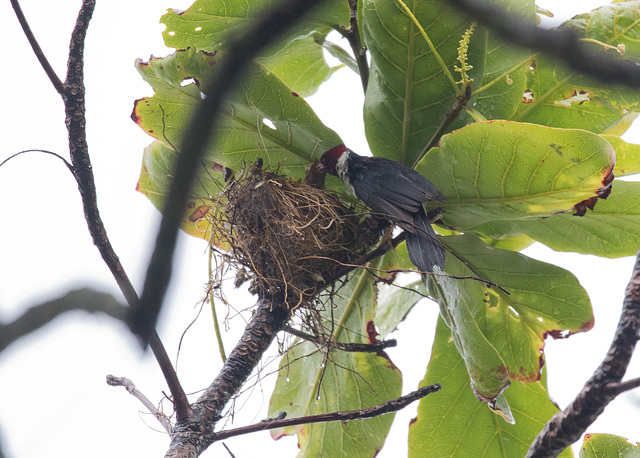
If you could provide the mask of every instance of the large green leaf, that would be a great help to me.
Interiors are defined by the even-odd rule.
[[[640,458],[640,449],[637,444],[631,444],[623,437],[607,434],[586,434],[583,441],[579,456],[581,458]]]
[[[635,255],[640,244],[640,183],[615,180],[609,198],[600,202],[582,218],[567,214],[554,215],[548,218],[512,221],[497,221],[484,224],[469,229],[496,239],[524,234],[544,244],[557,251],[568,251],[613,258]]]
[[[537,125],[502,121],[490,121],[469,125],[443,137],[440,147],[432,149],[418,165],[417,170],[429,178],[447,198],[447,202],[439,205],[445,210],[444,221],[446,226],[461,231],[488,221],[533,219],[570,211],[580,202],[597,196],[608,183],[615,163],[615,155],[610,143],[601,137],[581,130],[555,129]]]
[[[510,295],[495,287],[489,288],[482,286],[484,295],[481,302],[471,305],[479,310],[473,313],[479,327],[505,362],[510,378],[522,381],[535,381],[539,379],[542,361],[541,357],[545,336],[565,337],[571,334],[588,330],[593,326],[593,313],[587,293],[572,273],[554,265],[538,261],[516,252],[489,247],[473,235],[444,237],[441,241],[478,274],[506,289]],[[470,270],[456,269],[457,274],[475,275]],[[469,288],[468,281],[458,286],[463,289]]]
[[[543,380],[532,383],[514,382],[505,393],[515,419],[514,425],[505,422],[479,402],[469,389],[469,377],[462,359],[451,339],[451,333],[441,318],[438,323],[431,359],[422,386],[434,383],[442,383],[443,389],[435,395],[423,399],[420,403],[417,417],[411,424],[409,432],[409,457],[452,458],[496,458],[501,457],[508,458],[524,456],[530,444],[549,418],[559,410],[550,400]],[[573,456],[569,448],[559,455],[564,458]]]
[[[454,279],[444,276],[429,277],[428,288],[430,295],[439,302],[442,317],[451,330],[452,337],[456,347],[462,356],[471,380],[471,385],[478,398],[493,403],[496,399],[509,385],[509,377],[508,370],[498,351],[488,339],[481,327],[485,313],[484,292],[480,283],[474,282],[460,284]],[[457,265],[461,263],[449,255],[445,268],[446,272],[456,275],[462,268]]]
[[[349,23],[349,11],[348,2],[341,0],[332,0],[324,3],[322,7],[316,9],[257,60],[275,73],[293,90],[304,96],[312,94],[322,82],[330,76],[333,70],[324,59],[321,45],[313,37],[318,34],[320,43],[330,30]],[[197,0],[190,8],[182,12],[170,10],[162,17],[161,22],[167,26],[163,34],[167,46],[183,49],[194,47],[198,50],[213,51],[226,49],[229,36],[240,34],[273,8],[276,3],[270,0]]]
[[[640,93],[634,89],[608,86],[604,83],[586,78],[569,69],[553,58],[542,55],[535,55],[526,88],[531,99],[526,103],[522,103],[512,119],[557,127],[580,128],[599,133],[603,132],[616,124],[632,111],[640,111]],[[625,46],[625,55],[617,58],[639,61],[640,54],[640,1],[627,1],[614,3],[573,18],[562,25],[561,29],[569,29],[579,37],[593,39],[615,47],[621,44]],[[590,44],[596,54],[605,53],[611,58],[617,55],[615,51],[604,49],[600,44]]]
[[[284,410],[289,417],[295,417],[344,410],[360,409],[376,405],[399,396],[401,392],[401,373],[384,354],[330,351],[325,361],[323,351],[310,342],[298,342],[282,358],[276,386],[270,402],[269,414],[274,416]],[[273,438],[288,434],[298,434],[300,456],[327,457],[339,456],[360,457],[374,456],[383,445],[394,416],[386,415],[366,420],[302,425],[272,431]],[[333,304],[328,303],[322,314],[326,329],[334,329],[333,337],[339,342],[354,342],[369,343],[370,333],[367,328],[375,313],[375,288],[372,275],[361,270],[334,296]]]
[[[207,214],[211,211],[214,204],[214,197],[220,190],[224,182],[221,168],[216,163],[209,161],[204,161],[196,177],[196,184],[189,195],[184,217],[180,228],[191,235],[210,241],[211,235],[210,226],[207,219]],[[174,169],[178,156],[176,152],[159,141],[155,141],[144,150],[140,177],[136,189],[147,197],[159,211],[163,210],[172,179]]]
[[[371,54],[370,77],[364,105],[364,115],[366,134],[373,155],[386,157],[411,165],[433,134],[456,97],[455,88],[432,52],[413,21],[404,11],[396,0],[363,0],[361,25],[364,41]],[[450,73],[454,75],[459,41],[470,24],[469,20],[460,16],[459,12],[446,2],[436,0],[427,2],[406,2],[409,7],[430,38]]]
[[[266,166],[297,179],[304,177],[306,167],[326,150],[342,142],[336,133],[323,124],[304,100],[286,86],[263,66],[258,64],[250,64],[245,75],[239,82],[238,87],[228,99],[216,125],[206,159],[237,170],[247,162],[254,161],[257,157],[263,158]],[[221,53],[212,54],[188,49],[163,58],[155,58],[147,62],[138,61],[137,67],[142,76],[154,89],[154,96],[141,99],[136,102],[132,116],[142,129],[171,148],[179,147],[195,107],[206,94],[202,93],[222,57]]]

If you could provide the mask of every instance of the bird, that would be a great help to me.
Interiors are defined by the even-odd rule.
[[[446,253],[436,235],[422,204],[429,201],[444,202],[446,198],[431,181],[415,170],[399,162],[384,158],[361,156],[343,145],[338,145],[325,152],[320,159],[321,169],[341,179],[352,194],[375,212],[394,222],[405,231],[407,248],[410,260],[421,272],[433,272],[435,265],[443,271],[446,259]]]

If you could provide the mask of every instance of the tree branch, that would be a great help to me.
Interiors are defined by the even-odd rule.
[[[639,336],[640,326],[640,250],[637,255],[632,277],[627,287],[621,316],[614,338],[607,355],[593,375],[586,383],[582,390],[568,407],[551,418],[533,442],[526,457],[532,458],[555,457],[568,446],[578,440],[587,427],[602,413],[604,409],[621,391],[609,388],[613,385],[619,384],[626,371]]]
[[[139,301],[137,294],[111,244],[99,213],[95,183],[86,136],[86,121],[83,53],[87,29],[95,7],[95,0],[84,0],[75,24],[70,41],[65,91],[62,95],[65,107],[71,161],[81,197],[85,216],[90,234],[102,257],[111,272],[130,307],[136,307]],[[153,329],[149,336],[152,349],[172,394],[178,419],[189,415],[189,405],[186,395],[179,382],[177,375],[159,338]]]
[[[57,92],[62,96],[66,92],[66,88],[51,66],[35,37],[26,19],[18,1],[19,0],[10,0],[15,13],[18,20],[26,37],[43,69],[47,75]]]
[[[351,13],[350,20],[350,27],[346,29],[341,28],[340,32],[348,41],[354,55],[358,68],[364,92],[366,93],[368,85],[369,75],[369,67],[367,59],[366,49],[362,44],[360,37],[360,33],[357,20],[357,6],[358,0],[349,0],[349,4]]]
[[[216,441],[222,440],[236,436],[261,431],[298,425],[337,421],[346,421],[370,418],[401,410],[410,404],[432,393],[439,391],[443,387],[439,384],[435,384],[422,387],[408,395],[387,401],[374,407],[357,410],[347,411],[341,411],[288,419],[281,419],[269,420],[256,424],[216,433]]]
[[[348,352],[365,352],[374,353],[382,351],[387,348],[396,346],[398,342],[394,339],[386,340],[374,344],[356,343],[347,343],[332,341],[326,341],[326,339],[320,339],[315,336],[309,334],[296,329],[286,324],[285,323],[283,330],[295,336],[314,343],[321,347],[330,348]]]
[[[166,458],[191,457],[197,457],[210,445],[217,440],[214,430],[216,422],[220,419],[225,406],[235,395],[246,381],[266,350],[289,317],[289,313],[283,309],[282,304],[269,299],[260,299],[256,312],[246,327],[243,335],[237,345],[229,355],[221,371],[212,383],[192,406],[192,413],[186,420],[178,421],[174,428],[170,447],[165,456]]]
[[[19,317],[11,323],[0,324],[0,352],[22,337],[46,325],[59,316],[67,312],[77,310],[93,313],[102,313],[125,322],[127,308],[119,303],[115,298],[108,294],[89,289],[81,289],[72,291],[61,297],[29,308]]]
[[[640,68],[636,63],[605,54],[591,52],[570,30],[545,29],[515,17],[502,9],[476,0],[447,0],[453,5],[479,22],[489,27],[503,37],[506,42],[521,46],[535,49],[559,58],[567,65],[579,73],[599,80],[608,84],[621,84],[631,87],[640,87]]]
[[[611,394],[615,396],[627,391],[640,387],[640,378],[635,378],[622,382],[614,383],[610,383],[606,386],[606,390]]]

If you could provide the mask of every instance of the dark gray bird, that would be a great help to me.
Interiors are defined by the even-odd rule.
[[[384,158],[360,156],[342,144],[325,152],[321,159],[321,164],[326,172],[340,177],[351,192],[375,212],[392,220],[405,230],[407,247],[411,262],[422,272],[432,272],[434,267],[444,268],[446,257],[445,250],[438,240],[423,207],[423,203],[429,201],[446,201],[445,196],[424,176],[404,164]]]

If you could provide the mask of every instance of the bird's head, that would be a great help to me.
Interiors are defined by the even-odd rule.
[[[342,156],[350,151],[346,146],[342,144],[334,147],[324,153],[321,158],[320,161],[325,172],[334,175],[338,174],[337,170],[337,166],[338,162]]]

